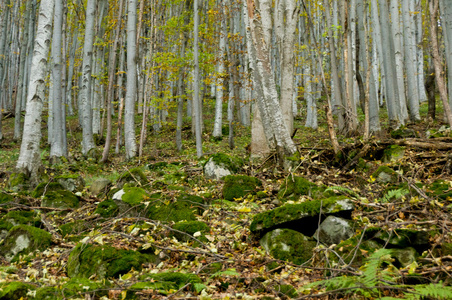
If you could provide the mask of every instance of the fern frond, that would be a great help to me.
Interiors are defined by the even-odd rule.
[[[401,198],[410,192],[405,188],[400,188],[402,189],[390,190],[380,199],[381,204],[382,203],[386,203],[390,202],[391,199],[397,199]]]
[[[358,198],[359,198],[359,194],[352,190],[341,186],[331,186],[326,189],[325,192],[333,191],[334,192],[351,195],[352,196]]]
[[[440,283],[436,284],[432,283],[431,284],[425,285],[418,285],[414,286],[415,294],[413,295],[415,295],[417,299],[421,299],[425,297],[429,297],[440,300],[444,299],[452,299],[452,287],[448,286],[444,286]]]
[[[377,286],[382,279],[381,274],[380,265],[384,262],[391,264],[392,260],[391,255],[391,250],[387,249],[379,249],[370,255],[365,264],[362,268],[363,270],[362,278],[361,282],[367,287],[371,288]]]

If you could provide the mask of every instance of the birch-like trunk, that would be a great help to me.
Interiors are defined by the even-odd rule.
[[[52,22],[54,7],[54,0],[41,0],[38,22],[38,26],[34,46],[34,55],[33,55],[29,81],[29,92],[27,96],[27,108],[24,123],[24,132],[22,140],[19,158],[16,167],[17,169],[30,174],[33,179],[37,180],[39,175],[39,170],[41,166],[40,150],[39,148],[41,137],[41,125],[42,111],[44,99],[46,69],[52,31]]]
[[[90,150],[95,148],[92,130],[92,104],[91,106],[92,98],[91,91],[92,77],[91,79],[92,71],[92,61],[94,38],[94,28],[96,5],[96,0],[88,0],[86,8],[85,27],[85,34],[83,51],[82,74],[81,86],[79,96],[79,105],[81,114],[82,136],[82,154],[87,155]]]
[[[227,35],[226,28],[225,17],[223,14],[221,22],[218,58],[218,69],[217,73],[216,94],[215,111],[214,128],[212,134],[214,138],[221,138],[222,134],[222,123],[223,99],[224,85],[223,87],[225,72],[225,59],[226,39]],[[222,10],[223,8],[226,6],[222,6]]]
[[[124,110],[125,108],[124,117],[124,135],[126,159],[130,159],[136,156],[137,148],[136,143],[134,118],[135,114],[135,103],[137,92],[137,76],[136,53],[136,34],[137,12],[137,0],[128,0],[127,34],[127,75],[126,92]]]
[[[195,123],[196,148],[197,152],[197,157],[199,158],[203,155],[202,144],[201,107],[201,102],[199,98],[199,48],[198,41],[199,27],[198,4],[198,0],[194,0],[194,25],[193,29],[194,43],[194,60],[193,83],[194,87],[193,92],[193,107]]]

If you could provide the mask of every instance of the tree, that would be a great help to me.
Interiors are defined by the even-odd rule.
[[[45,74],[48,61],[48,56],[52,31],[52,20],[54,8],[54,0],[41,0],[39,12],[37,32],[34,44],[34,51],[30,73],[29,85],[27,99],[27,106],[24,124],[24,131],[21,145],[19,158],[16,167],[19,171],[24,172],[29,174],[33,180],[37,180],[41,164],[40,151],[39,147],[41,138],[41,123],[43,103],[45,97],[44,93],[45,89]]]
[[[193,30],[194,42],[194,64],[193,81],[194,85],[193,98],[193,104],[195,123],[196,146],[198,159],[203,155],[202,146],[202,142],[201,109],[201,102],[199,98],[199,48],[198,41],[199,27],[198,4],[198,0],[194,0],[194,25]]]

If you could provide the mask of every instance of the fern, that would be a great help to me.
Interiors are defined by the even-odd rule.
[[[382,203],[386,203],[390,202],[391,199],[397,199],[401,198],[410,192],[406,189],[404,188],[400,188],[402,189],[390,190],[380,199],[381,204]]]
[[[435,299],[441,300],[442,299],[452,299],[452,287],[448,286],[444,286],[440,283],[436,284],[432,283],[431,284],[425,285],[418,285],[414,286],[415,294],[413,294],[416,298],[414,299],[421,299],[424,297],[431,297]]]

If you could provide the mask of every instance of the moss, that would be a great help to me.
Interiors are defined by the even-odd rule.
[[[223,153],[217,153],[210,156],[206,163],[210,160],[211,160],[217,164],[225,167],[234,173],[238,172],[241,167],[243,164],[243,160],[239,159],[240,158],[231,157]]]
[[[290,177],[286,178],[283,184],[282,184],[278,193],[278,197],[281,201],[288,200],[299,200],[300,196],[305,195],[309,196],[313,198],[319,198],[323,196],[323,192],[325,189],[325,187],[320,187],[313,183],[302,177],[297,176],[295,177]]]
[[[27,298],[27,292],[30,290],[34,290],[37,288],[33,285],[22,282],[7,282],[9,283],[4,283],[0,285],[0,299],[17,300],[21,299],[22,298]]]
[[[216,273],[221,271],[223,267],[223,263],[219,262],[214,262],[204,267],[201,271],[202,272],[209,275],[212,275]]]
[[[143,189],[138,187],[133,187],[126,184],[123,188],[125,193],[122,197],[121,200],[126,203],[132,206],[138,205],[142,203],[145,200],[149,198],[149,196],[147,192]]]
[[[152,290],[156,291],[160,294],[166,295],[169,294],[169,291],[174,291],[178,290],[178,289],[177,285],[173,282],[167,282],[169,281],[161,282],[151,282],[148,281],[144,282],[139,282],[135,283],[128,288],[126,296],[126,299],[135,299],[138,297],[135,295],[137,291],[146,290]]]
[[[402,158],[405,152],[405,147],[397,145],[391,145],[385,149],[383,153],[383,158],[381,159],[385,162],[397,161],[398,160]]]
[[[131,183],[135,185],[137,184],[137,180],[141,185],[142,186],[144,186],[148,184],[148,180],[144,173],[142,169],[137,167],[138,168],[133,168],[121,174],[117,182],[117,187],[122,188],[125,183]]]
[[[167,167],[168,165],[168,163],[163,161],[162,162],[158,162],[153,164],[150,164],[147,166],[148,170],[153,171],[157,171]]]
[[[63,295],[60,293],[62,292],[55,287],[48,286],[50,287],[44,287],[40,288],[36,291],[35,300],[55,300],[64,299]]]
[[[20,173],[12,173],[9,178],[8,182],[8,186],[10,189],[18,191],[17,190],[19,189],[28,187],[30,177],[29,179],[29,176],[27,174],[19,172]]]
[[[335,248],[336,251],[347,264],[351,263],[353,267],[360,266],[369,255],[377,250],[382,248],[382,245],[381,245],[375,241],[365,239],[361,240],[361,234],[357,234],[351,238],[341,242]],[[332,256],[331,258],[336,261],[338,256]],[[359,249],[356,248],[359,244]]]
[[[427,249],[430,241],[430,237],[435,234],[434,233],[412,229],[396,229],[391,232],[378,227],[370,228],[366,231],[366,238],[375,240],[382,245],[389,245],[392,247],[400,248],[413,247],[417,249],[421,252]]]
[[[443,243],[441,246],[441,252],[442,256],[452,256],[452,243]]]
[[[0,205],[5,206],[5,204],[10,203],[12,204],[15,200],[15,197],[12,195],[2,192],[0,192]]]
[[[44,197],[41,203],[42,208],[43,207],[48,207],[64,209],[73,208],[78,208],[79,206],[79,198],[75,195],[72,192],[63,190],[58,190],[60,191],[55,191],[47,192]]]
[[[271,256],[277,259],[288,261],[297,264],[301,264],[309,260],[313,254],[312,250],[315,248],[317,243],[298,232],[290,229],[277,229],[267,233],[260,242],[261,244]]]
[[[33,191],[31,195],[35,198],[38,198],[47,193],[53,191],[57,191],[64,190],[64,188],[60,183],[56,182],[42,182],[44,183],[40,183]]]
[[[398,176],[396,172],[392,169],[387,166],[380,166],[372,175],[372,177],[378,179],[376,180],[382,183],[395,182],[396,182],[398,178]],[[385,174],[387,175],[382,175]]]
[[[197,232],[206,233],[210,232],[210,228],[206,223],[199,221],[184,221],[176,223],[173,227],[173,229],[192,235]],[[176,232],[171,233],[180,241],[187,241],[191,240],[189,237],[183,234]],[[204,242],[208,240],[203,236],[201,236],[196,238]]]
[[[430,185],[426,188],[428,196],[438,198],[442,200],[452,200],[452,186],[443,180],[436,180]]]
[[[108,218],[114,217],[119,213],[119,209],[117,204],[112,200],[110,198],[99,203],[94,213],[98,213],[101,217]]]
[[[416,134],[414,130],[403,127],[400,128],[392,131],[391,132],[390,134],[392,138],[396,139],[411,138],[415,138],[416,136]]]
[[[92,228],[93,226],[94,225],[84,220],[78,220],[76,221],[67,223],[60,226],[59,227],[60,232],[63,237],[65,237],[68,235],[78,235],[82,232]]]
[[[249,229],[252,233],[260,235],[278,225],[305,217],[312,216],[317,216],[321,211],[326,214],[330,214],[337,213],[343,210],[349,210],[353,209],[352,204],[348,201],[346,197],[341,196],[337,197],[332,197],[325,199],[314,200],[296,204],[289,204],[255,215]]]
[[[190,203],[186,201],[177,201],[168,204],[156,205],[149,208],[147,215],[150,219],[164,221],[168,222],[171,221],[175,222],[182,221],[196,221],[196,215],[200,215],[200,208],[198,205]]]
[[[62,175],[55,177],[55,181],[62,185],[66,191],[67,190],[68,190],[72,192],[76,191],[80,191],[84,188],[85,184],[84,180],[80,175],[76,174],[64,174],[66,175]]]
[[[140,280],[147,280],[151,279],[155,282],[168,282],[173,283],[177,286],[177,290],[189,283],[191,284],[198,283],[202,283],[201,279],[196,275],[194,274],[189,273],[169,272],[162,272],[164,273],[151,274],[147,274],[140,276]]]
[[[225,182],[223,189],[223,197],[227,200],[232,200],[243,197],[250,193],[255,193],[258,188],[262,186],[262,184],[258,178],[242,175],[229,175],[222,178]]]
[[[149,254],[143,254],[137,251],[117,249],[109,245],[97,246],[89,244],[78,244],[71,252],[68,260],[67,269],[68,276],[72,278],[89,278],[94,275],[99,279],[114,277],[117,277],[128,272],[133,268],[138,271],[141,270],[143,263],[156,261],[156,256]]]
[[[0,254],[3,255],[13,261],[16,261],[19,255],[19,254],[23,254],[28,253],[35,250],[44,250],[48,248],[51,244],[51,234],[46,231],[32,226],[26,225],[18,225],[13,227],[3,241],[1,247]],[[28,239],[28,243],[24,242],[19,248],[16,241],[19,236],[24,236]]]
[[[279,285],[274,288],[276,292],[277,292],[279,296],[285,296],[290,298],[294,298],[298,297],[298,294],[295,288],[291,285]]]
[[[72,278],[62,286],[61,291],[65,298],[73,298],[75,297],[86,298],[85,295],[91,291],[96,291],[95,294],[98,297],[106,296],[108,293],[108,289],[104,288],[110,286],[108,281],[103,281],[108,284],[93,281],[83,278]]]
[[[42,224],[38,215],[33,211],[10,211],[1,218],[0,227],[2,229],[10,230],[13,227],[20,224],[34,226],[34,227],[38,227]]]

